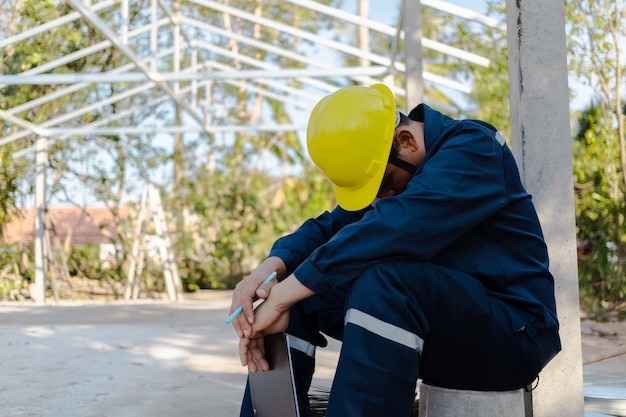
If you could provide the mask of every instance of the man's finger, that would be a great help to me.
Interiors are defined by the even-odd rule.
[[[258,365],[256,364],[252,358],[252,356],[249,351],[248,354],[248,368],[249,372],[254,373],[256,373],[259,369]]]
[[[253,340],[248,347],[248,352],[252,357],[252,361],[263,371],[269,371],[269,365],[265,357],[264,338],[263,336],[253,339]]]
[[[241,305],[243,306],[243,311],[240,315],[240,317],[244,319],[247,322],[248,326],[252,324],[254,320],[254,315],[253,304],[254,303],[250,302],[249,303],[245,303]]]
[[[277,284],[277,280],[273,279],[271,281],[259,287],[256,292],[257,297],[261,299],[266,299],[269,295],[273,286]]]
[[[247,338],[251,335],[252,331],[252,327],[248,321],[244,316],[243,316],[244,312],[237,317],[235,321],[237,321],[240,332],[238,332],[239,337],[242,338]]]
[[[248,365],[248,346],[250,342],[250,339],[244,338],[243,338],[239,340],[239,352],[240,362],[242,366],[244,366]]]

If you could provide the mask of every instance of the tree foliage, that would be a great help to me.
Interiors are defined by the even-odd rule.
[[[577,0],[567,3],[570,58],[569,61],[572,73],[595,91],[593,99],[599,103],[601,109],[611,114],[615,130],[613,135],[618,145],[615,150],[617,158],[605,162],[614,165],[615,177],[610,180],[616,182],[617,188],[613,198],[624,198],[626,187],[626,149],[624,109],[623,97],[624,91],[623,77],[624,69],[623,44],[626,25],[625,2],[617,0]]]
[[[594,91],[589,104],[577,117],[578,124],[575,128],[573,145],[577,228],[579,243],[579,270],[581,297],[584,306],[593,310],[620,309],[626,298],[626,225],[625,221],[626,205],[626,159],[625,126],[623,96],[624,92],[623,80],[624,62],[622,52],[625,26],[624,3],[620,1],[606,0],[578,0],[566,3],[570,73]]]
[[[574,162],[577,232],[579,243],[579,273],[581,296],[581,301],[586,308],[593,310],[619,309],[626,297],[625,265],[626,261],[626,231],[624,227],[625,206],[620,189],[619,174],[614,168],[620,151],[613,116],[600,106],[592,105],[580,114],[578,127],[574,140]]]

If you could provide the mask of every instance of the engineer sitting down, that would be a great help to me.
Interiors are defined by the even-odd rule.
[[[346,87],[322,99],[313,110],[307,128],[307,146],[312,159],[334,185],[338,207],[302,224],[296,231],[275,241],[268,258],[234,288],[231,313],[241,304],[244,311],[231,323],[238,334],[241,363],[253,372],[269,369],[263,354],[263,334],[285,331],[290,339],[295,380],[301,416],[308,416],[308,392],[314,370],[315,347],[326,347],[325,335],[343,341],[328,404],[326,417],[410,416],[418,378],[429,384],[447,388],[496,391],[517,389],[531,385],[541,370],[560,350],[553,277],[549,271],[547,248],[531,197],[524,189],[513,156],[499,133],[490,124],[475,120],[455,120],[421,103],[407,115],[397,111],[393,94],[388,87],[378,84],[368,87]],[[248,386],[241,408],[241,417],[254,416]],[[258,288],[270,273],[276,272],[279,282]],[[253,311],[254,294],[266,300]]]

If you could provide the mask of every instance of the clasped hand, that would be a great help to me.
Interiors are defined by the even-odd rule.
[[[254,310],[255,318],[252,327],[251,332],[249,336],[240,338],[239,343],[239,355],[242,366],[247,366],[251,372],[257,372],[259,369],[263,371],[269,370],[269,365],[265,358],[264,335],[281,332],[285,330],[289,322],[289,310],[281,311],[273,304],[271,295]]]
[[[258,278],[251,276],[237,284],[233,296],[233,302],[231,306],[231,313],[237,305],[243,306],[243,311],[231,322],[239,337],[239,353],[242,366],[247,366],[252,373],[260,369],[264,371],[269,370],[269,365],[265,359],[264,338],[265,333],[277,333],[285,330],[289,320],[288,309],[281,311],[273,300],[278,297],[270,297],[271,290],[276,284],[275,279],[259,288]],[[265,299],[255,310],[253,304],[256,299]]]
[[[238,305],[243,305],[243,311],[233,320],[232,324],[239,337],[239,353],[242,366],[247,366],[252,373],[260,369],[265,371],[270,369],[265,358],[264,335],[285,331],[289,322],[289,308],[294,304],[313,295],[313,291],[299,282],[293,274],[279,283],[272,282],[259,288],[261,280],[258,276],[251,276],[242,281],[237,285],[233,294],[233,301],[230,312],[234,311]],[[255,310],[253,307],[253,301],[258,298],[265,299]]]

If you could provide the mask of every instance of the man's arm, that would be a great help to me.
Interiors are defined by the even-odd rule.
[[[271,248],[270,256],[275,256],[284,260],[287,270],[287,274],[291,274],[294,270],[318,248],[328,242],[336,233],[349,224],[359,221],[370,208],[354,212],[343,210],[339,205],[335,209],[330,212],[325,212],[316,218],[308,219],[293,233],[278,239]]]
[[[269,274],[275,271],[279,281],[289,274],[315,250],[329,240],[346,225],[360,220],[367,209],[357,212],[349,212],[337,207],[331,212],[326,212],[314,219],[309,219],[293,233],[277,240],[274,244],[268,258],[247,277],[237,284],[233,296],[229,315],[239,306],[243,306],[243,312],[232,321],[232,325],[240,338],[249,336],[252,330],[251,325],[254,321],[253,302],[256,298],[266,298],[276,281],[270,283],[259,288],[261,284]]]

